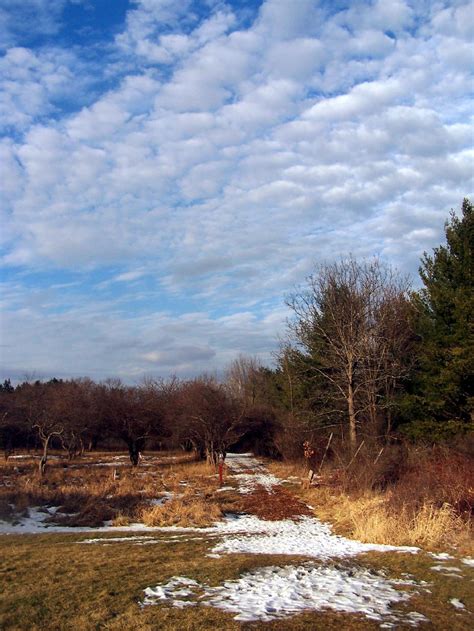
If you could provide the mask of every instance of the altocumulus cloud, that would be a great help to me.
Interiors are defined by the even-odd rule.
[[[221,368],[241,351],[269,361],[286,316],[282,296],[307,275],[314,263],[346,254],[383,257],[408,272],[415,272],[420,254],[440,242],[446,212],[472,192],[472,133],[469,95],[473,12],[469,1],[360,0],[335,2],[311,0],[254,0],[234,2],[151,0],[119,1],[108,15],[102,2],[8,0],[0,11],[2,43],[1,74],[2,246],[3,281],[2,354],[4,376],[42,375],[140,378],[144,373],[190,375]]]

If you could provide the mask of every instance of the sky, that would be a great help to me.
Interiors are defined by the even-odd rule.
[[[241,353],[270,364],[288,315],[283,299],[319,264],[352,254],[359,258],[376,256],[416,279],[420,256],[444,241],[443,221],[473,192],[472,74],[473,4],[463,0],[0,0],[0,135],[1,379],[90,377],[97,381],[116,376],[131,384],[146,376],[218,374]]]

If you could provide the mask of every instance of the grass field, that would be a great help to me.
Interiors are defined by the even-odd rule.
[[[94,532],[83,532],[76,527],[60,532],[0,536],[0,574],[1,578],[0,628],[7,630],[111,629],[115,630],[188,629],[379,629],[381,624],[363,615],[330,610],[310,611],[267,622],[260,621],[244,622],[233,620],[235,615],[202,603],[177,609],[168,601],[151,606],[142,606],[145,588],[165,583],[175,576],[186,577],[208,586],[221,586],[259,568],[311,565],[352,574],[367,569],[374,575],[402,581],[409,577],[416,584],[403,586],[403,590],[411,595],[410,599],[393,607],[400,614],[396,629],[413,628],[405,615],[414,611],[430,621],[418,623],[421,629],[472,629],[474,606],[474,568],[462,562],[462,556],[451,550],[451,559],[438,560],[425,551],[414,554],[395,552],[370,552],[351,558],[316,560],[302,555],[249,554],[243,553],[223,554],[218,558],[207,556],[220,538],[219,533],[203,530],[166,531],[160,530],[121,531],[120,527]],[[169,493],[163,505],[165,523],[191,523],[195,518],[201,526],[209,521],[199,510],[183,517],[177,497],[181,495],[182,503],[213,504],[220,513],[252,511],[261,504],[274,505],[276,519],[284,518],[277,504],[289,505],[288,499],[301,491],[296,481],[265,497],[262,486],[247,494],[238,493],[238,482],[229,473],[225,481],[225,490],[221,492],[216,474],[204,465],[167,458],[152,458],[135,472],[121,464],[120,479],[113,479],[111,466],[96,466],[111,457],[103,455],[62,472],[62,461],[56,461],[41,492],[30,488],[25,480],[33,480],[33,464],[26,460],[13,461],[2,468],[3,504],[11,504],[16,493],[24,513],[27,501],[50,503],[66,498],[76,478],[75,509],[80,508],[76,494],[85,497],[92,493],[108,518],[117,519],[110,513],[116,510],[127,523],[139,518],[152,500]],[[71,516],[72,503],[63,518],[71,524],[75,516],[84,529],[87,511]],[[82,477],[82,487],[77,488],[77,477]],[[4,484],[13,477],[16,485]],[[128,511],[124,497],[130,498]]]

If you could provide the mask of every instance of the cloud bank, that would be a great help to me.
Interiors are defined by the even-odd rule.
[[[130,381],[146,373],[189,375],[220,368],[241,351],[269,360],[285,321],[284,295],[319,262],[343,255],[378,256],[415,275],[421,253],[441,242],[446,213],[472,191],[472,111],[469,93],[474,11],[469,2],[386,0],[339,2],[276,0],[245,2],[146,0],[118,4],[113,23],[87,2],[8,1],[0,13],[4,55],[0,60],[1,83],[2,245],[3,284],[2,353],[4,376],[87,374],[98,379],[116,374]]]

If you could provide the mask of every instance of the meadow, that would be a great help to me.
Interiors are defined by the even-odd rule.
[[[402,628],[467,629],[472,624],[474,567],[468,519],[454,513],[444,525],[451,538],[434,534],[441,525],[426,516],[423,536],[410,534],[408,518],[398,520],[398,528],[385,525],[394,514],[393,498],[356,493],[328,467],[311,488],[304,488],[304,465],[263,461],[248,457],[228,457],[223,485],[215,468],[177,452],[146,453],[138,467],[131,467],[125,453],[89,453],[70,462],[58,452],[52,455],[46,476],[38,476],[36,455],[18,452],[0,467],[0,571],[2,578],[0,625],[2,629],[221,629],[377,629],[383,623]],[[420,549],[377,547],[376,543],[398,546],[417,545]],[[318,517],[333,524],[332,530],[320,524]],[[447,502],[438,508],[444,514]]]

